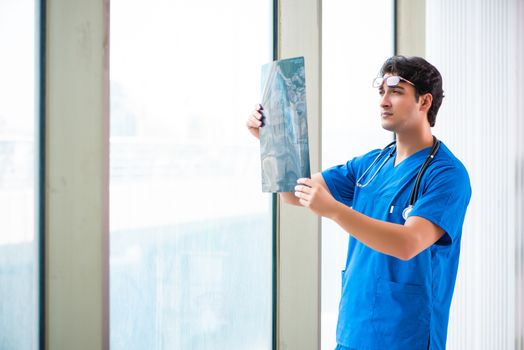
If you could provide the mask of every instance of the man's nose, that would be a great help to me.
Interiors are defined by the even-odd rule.
[[[380,102],[380,106],[383,108],[391,106],[391,103],[389,94],[386,91],[381,97]]]

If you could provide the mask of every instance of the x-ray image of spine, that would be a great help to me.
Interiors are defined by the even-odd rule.
[[[262,191],[267,192],[293,192],[298,178],[310,176],[310,169],[308,139],[304,57],[299,57],[276,61],[263,66],[262,73],[262,101],[264,120],[264,127],[260,129],[262,177]]]

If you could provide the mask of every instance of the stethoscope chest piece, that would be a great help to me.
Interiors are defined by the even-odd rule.
[[[403,211],[402,213],[402,217],[405,219],[403,220],[407,220],[408,217],[413,208],[413,206],[412,205],[408,205]]]

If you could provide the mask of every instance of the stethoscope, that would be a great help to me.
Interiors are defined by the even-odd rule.
[[[396,152],[396,141],[393,141],[381,150],[377,157],[375,159],[359,178],[356,183],[356,186],[363,188],[370,184],[377,175],[378,173],[387,162]],[[418,173],[413,187],[410,194],[409,205],[402,211],[402,217],[406,220],[413,207],[414,203],[416,202],[422,177],[430,163],[434,158],[440,146],[440,141],[433,135],[433,145],[429,154],[426,158]],[[361,181],[387,151],[388,155],[368,181],[362,185]]]

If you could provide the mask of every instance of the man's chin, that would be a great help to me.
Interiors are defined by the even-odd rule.
[[[390,123],[386,120],[382,120],[381,124],[383,129],[387,130],[388,131],[394,132],[394,128],[395,129],[392,123]]]

